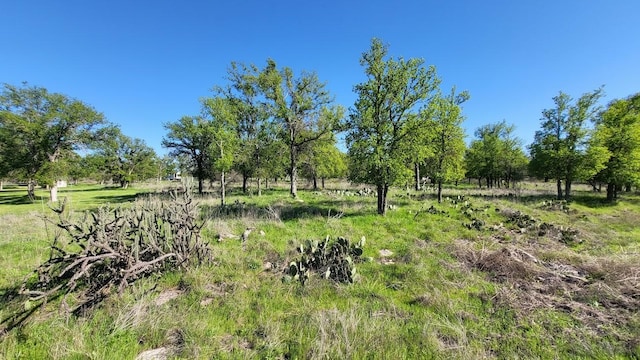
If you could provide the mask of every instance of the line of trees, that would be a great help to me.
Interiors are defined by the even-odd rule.
[[[52,93],[43,88],[29,85],[25,83],[20,86],[4,84],[0,96],[0,179],[10,178],[27,183],[27,195],[33,200],[36,185],[49,187],[51,201],[57,201],[58,181],[65,179],[91,178],[102,181],[114,181],[126,188],[130,182],[164,176],[166,171],[173,171],[171,159],[159,159],[154,150],[145,144],[143,140],[130,138],[122,133],[119,128],[107,122],[102,114],[86,103],[59,93]],[[87,153],[85,157],[78,156],[78,151]]]
[[[180,168],[198,179],[198,193],[203,193],[206,180],[219,180],[221,204],[225,203],[226,179],[230,171],[242,177],[242,190],[246,193],[253,180],[259,195],[270,179],[289,178],[291,196],[297,197],[299,177],[307,178],[316,188],[328,178],[348,178],[354,182],[374,185],[377,191],[377,213],[386,213],[388,192],[391,186],[412,186],[419,191],[426,178],[437,188],[438,201],[442,201],[442,184],[468,178],[477,180],[480,187],[509,187],[527,176],[556,181],[558,198],[569,199],[573,182],[588,181],[597,189],[606,184],[608,200],[614,201],[622,189],[627,190],[640,183],[640,94],[612,101],[605,108],[598,106],[604,90],[599,88],[576,99],[562,92],[553,98],[553,108],[542,110],[541,125],[525,155],[521,140],[514,136],[514,126],[503,121],[482,126],[475,131],[475,138],[465,147],[462,106],[470,97],[468,92],[442,91],[435,67],[426,65],[423,59],[393,58],[382,41],[373,39],[369,48],[360,58],[366,80],[353,87],[358,99],[348,112],[335,103],[326,86],[314,72],[296,72],[268,58],[264,67],[233,62],[227,70],[226,83],[213,88],[212,96],[201,99],[201,113],[163,124],[166,132],[161,145],[169,150],[169,156],[161,158],[141,140],[129,138],[88,104],[38,87],[4,85],[0,94],[0,180],[9,178],[27,182],[29,196],[33,197],[34,186],[38,184],[50,187],[52,200],[56,201],[56,180],[63,178],[91,178],[102,181],[113,181],[124,187],[135,181],[165,177]],[[348,149],[346,154],[337,148],[337,139],[343,135]],[[84,148],[85,156],[77,155]]]

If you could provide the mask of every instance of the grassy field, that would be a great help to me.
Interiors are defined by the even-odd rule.
[[[213,249],[214,263],[183,272],[172,271],[136,282],[121,295],[113,294],[86,317],[67,316],[60,301],[51,301],[19,327],[0,335],[0,359],[132,359],[146,350],[172,347],[174,358],[233,359],[372,359],[585,358],[640,358],[640,195],[624,192],[618,204],[603,203],[604,196],[578,187],[571,203],[553,201],[553,184],[525,183],[516,189],[488,190],[465,185],[447,188],[443,204],[436,203],[433,191],[411,192],[396,190],[390,196],[391,207],[386,217],[375,216],[376,198],[356,195],[363,186],[332,183],[323,191],[302,190],[298,201],[290,198],[284,187],[265,190],[262,196],[243,195],[233,188],[226,209],[221,209],[215,194],[199,198],[204,237]],[[0,192],[0,319],[6,319],[16,304],[15,290],[26,276],[47,257],[54,226],[43,219],[52,216],[44,200],[29,202],[23,189],[8,189]],[[322,240],[327,236],[343,236],[356,242],[365,236],[364,261],[356,265],[359,276],[353,284],[337,284],[314,276],[304,287],[295,282],[283,282],[284,271],[297,255],[295,246],[308,239]],[[68,198],[68,207],[78,215],[107,203],[126,206],[137,198],[151,196],[166,184],[124,190],[94,186],[69,187],[59,194]],[[238,237],[247,228],[253,229],[244,247]]]

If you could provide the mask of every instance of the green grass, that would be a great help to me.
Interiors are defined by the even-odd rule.
[[[584,189],[576,189],[577,200],[569,204],[569,211],[550,210],[540,205],[554,195],[542,184],[525,184],[514,197],[507,194],[515,190],[479,190],[469,185],[446,188],[447,201],[437,204],[432,193],[392,192],[389,203],[398,206],[384,217],[375,215],[376,198],[345,196],[332,191],[300,191],[300,200],[291,199],[284,188],[267,189],[261,197],[244,195],[234,188],[227,199],[233,211],[220,212],[215,194],[200,198],[204,237],[213,247],[214,263],[184,272],[171,272],[138,281],[121,295],[114,294],[88,317],[66,316],[59,301],[52,301],[35,313],[22,328],[12,330],[0,340],[0,358],[107,359],[133,359],[140,352],[167,344],[166,335],[178,328],[185,342],[177,358],[230,359],[261,358],[271,359],[338,358],[407,359],[432,358],[474,359],[479,358],[634,358],[639,352],[640,315],[621,304],[625,298],[619,275],[638,268],[640,234],[636,224],[640,213],[640,196],[626,193],[617,205],[605,205]],[[39,218],[48,212],[40,203],[19,203],[21,189],[0,192],[0,231],[5,235],[0,241],[1,301],[10,303],[9,292],[45,257],[52,229]],[[367,240],[363,256],[372,260],[358,264],[359,281],[348,285],[330,283],[315,277],[305,286],[282,282],[283,270],[296,255],[295,245],[307,239],[322,239],[326,236],[344,236],[357,242],[364,235]],[[544,262],[579,268],[592,279],[588,284],[548,283],[515,272],[506,281],[466,260],[476,257],[477,262],[504,248],[525,250]],[[127,203],[150,188],[107,189],[96,186],[82,186],[62,191],[74,213],[92,209],[106,203]],[[582,243],[570,244],[509,228],[502,214],[494,209],[522,211],[541,221],[578,229]],[[472,215],[487,224],[480,230],[465,228],[471,217],[463,213],[457,197],[464,194],[475,210]],[[236,236],[217,241],[218,233],[238,235],[248,227],[254,228],[244,249]],[[172,289],[181,295],[160,305],[158,296]],[[432,205],[444,214],[430,214],[427,210]],[[330,184],[334,189],[346,189],[348,184]],[[379,251],[390,250],[393,254],[384,258]],[[3,319],[8,315],[0,303],[0,314]],[[503,222],[504,230],[489,230]]]

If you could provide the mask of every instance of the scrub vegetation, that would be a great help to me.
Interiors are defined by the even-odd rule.
[[[219,194],[208,192],[195,197],[202,240],[210,249],[211,261],[187,267],[164,266],[121,289],[117,286],[101,289],[106,296],[89,311],[74,314],[68,307],[81,296],[73,291],[37,304],[24,292],[23,281],[32,278],[33,270],[48,260],[57,229],[57,213],[36,203],[22,204],[19,212],[13,211],[26,191],[9,187],[0,193],[1,268],[0,293],[2,323],[0,349],[3,358],[93,358],[98,359],[133,358],[151,350],[170,358],[445,358],[634,358],[640,352],[639,243],[637,215],[640,211],[640,195],[625,192],[612,204],[586,186],[574,186],[573,201],[557,201],[553,183],[522,183],[511,189],[480,189],[467,184],[443,189],[443,201],[438,203],[437,188],[390,192],[386,217],[378,216],[375,192],[347,183],[331,181],[323,191],[301,189],[297,200],[288,195],[288,183],[273,184],[259,196],[243,195],[241,187],[230,189],[227,206],[219,206]],[[115,191],[98,186],[73,186],[59,192],[67,201],[66,217],[80,221],[87,211],[97,213],[108,202],[111,208],[133,209],[144,203],[173,201],[162,190],[162,186],[136,187]],[[309,272],[306,281],[292,281],[292,264],[300,264],[300,246],[323,242],[327,235],[334,244],[343,236],[358,256],[352,281],[336,281],[320,272]],[[14,315],[36,309],[18,323]]]

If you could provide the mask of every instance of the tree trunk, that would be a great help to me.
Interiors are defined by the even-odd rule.
[[[557,198],[558,200],[562,200],[563,198],[562,181],[559,179],[557,179],[557,184],[556,182],[557,188]]]
[[[258,176],[257,181],[257,195],[260,196],[261,196],[261,180]]]
[[[29,180],[27,186],[27,194],[30,200],[33,201],[35,200],[35,184],[33,180]]]
[[[442,180],[438,181],[438,187],[437,191],[438,203],[442,203]]]
[[[3,181],[0,181],[0,191],[4,190],[3,187]]]
[[[247,188],[248,176],[245,171],[242,175],[243,179],[242,190],[245,195],[247,192]]]
[[[613,202],[615,198],[615,184],[610,182],[610,183],[607,184],[607,193],[606,198],[608,202]]]
[[[419,165],[418,163],[414,163],[414,167],[415,185],[415,190],[418,191],[421,189],[420,176],[420,172]]]
[[[377,211],[379,215],[383,215],[383,217],[386,213],[386,204],[387,200],[386,198],[388,189],[388,185],[384,184],[386,185],[377,185]]]
[[[203,193],[203,182],[204,180],[200,177],[198,177],[198,194],[202,195]]]
[[[58,189],[57,184],[55,184],[50,187],[50,200],[53,204],[54,203],[58,201]]]
[[[296,160],[295,151],[292,147],[291,151],[290,162],[290,194],[293,198],[297,198],[297,171]]]
[[[323,176],[321,179],[321,183],[322,189],[325,189],[325,179]]]
[[[631,183],[627,183],[625,186],[625,192],[631,192],[632,186],[632,184]]]
[[[221,173],[221,206],[225,206],[226,202],[226,186],[225,173],[223,170]]]
[[[571,193],[572,181],[570,180],[565,180],[565,200],[570,200]]]
[[[317,176],[314,175],[313,178],[313,190],[316,191],[318,190],[317,180]]]

